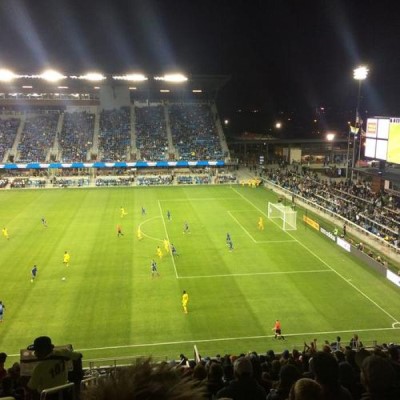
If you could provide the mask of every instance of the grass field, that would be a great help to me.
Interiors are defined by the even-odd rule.
[[[182,187],[36,190],[7,191],[1,192],[0,223],[8,228],[10,240],[0,237],[0,298],[6,306],[4,321],[0,325],[0,350],[15,356],[38,335],[50,335],[56,344],[72,343],[75,349],[83,351],[85,359],[129,357],[139,355],[152,355],[156,358],[177,358],[180,353],[192,354],[193,344],[197,344],[201,354],[234,353],[251,350],[263,352],[269,349],[301,348],[304,340],[332,340],[339,334],[346,344],[356,331],[365,342],[376,339],[380,342],[399,341],[400,298],[398,288],[381,277],[317,232],[303,225],[299,211],[297,231],[284,232],[276,223],[266,219],[267,201],[276,202],[276,195],[263,188],[254,189],[238,186]],[[174,258],[164,253],[162,260],[156,259],[156,248],[167,237],[177,248],[179,256]],[[286,341],[275,341],[271,330],[277,317],[281,320]],[[184,289],[190,294],[189,315],[182,312],[181,295]],[[160,277],[152,279],[150,265],[152,258],[157,260]],[[225,241],[227,231],[231,234],[235,251],[229,252]],[[32,284],[29,273],[34,264],[38,265],[38,277]],[[71,256],[70,267],[63,266],[63,254],[67,249]],[[265,231],[259,231],[256,224],[261,215],[265,221]],[[183,222],[189,221],[191,234],[183,234]],[[125,236],[117,238],[116,224],[121,224]],[[136,233],[139,224],[144,235],[141,241],[137,240]],[[47,217],[48,229],[41,225],[41,216]],[[119,216],[121,205],[129,213],[124,217]],[[171,211],[172,221],[166,220],[167,209]],[[146,207],[147,215],[141,216],[141,206]]]

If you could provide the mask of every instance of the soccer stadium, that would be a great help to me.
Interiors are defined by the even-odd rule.
[[[301,159],[266,165],[241,163],[229,148],[215,102],[216,93],[230,78],[226,76],[142,75],[104,75],[97,73],[67,76],[52,70],[36,75],[20,75],[1,71],[0,105],[1,241],[0,264],[2,313],[0,327],[0,350],[7,352],[9,362],[20,362],[21,374],[30,375],[35,353],[27,348],[37,338],[48,336],[56,347],[82,352],[86,380],[93,380],[140,357],[150,357],[157,362],[179,363],[182,367],[195,370],[207,362],[249,353],[258,366],[283,357],[299,364],[319,350],[357,353],[361,348],[391,353],[391,344],[399,342],[400,317],[399,276],[399,197],[381,174],[363,174],[361,167],[350,171],[359,177],[355,185],[342,178],[327,180],[317,168],[301,168]],[[299,156],[297,146],[288,156]],[[286,146],[277,142],[276,149]],[[268,388],[268,378],[262,384]]]

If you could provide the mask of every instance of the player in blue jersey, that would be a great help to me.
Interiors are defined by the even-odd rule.
[[[35,279],[37,275],[37,272],[38,270],[36,265],[34,265],[31,271],[31,283],[32,281],[32,284]]]
[[[157,264],[154,259],[153,259],[151,263],[151,270],[152,278],[156,277],[154,276],[159,276],[159,273],[157,268]]]

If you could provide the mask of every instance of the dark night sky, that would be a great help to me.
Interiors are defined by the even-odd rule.
[[[46,0],[0,0],[0,67],[7,67],[21,72],[38,73],[44,66],[51,66],[68,73],[80,73],[94,67],[104,72],[125,72],[138,68],[149,74],[165,72],[173,66],[191,74],[232,74],[232,81],[221,93],[222,110],[227,114],[236,109],[255,108],[272,112],[301,110],[322,105],[338,110],[356,106],[357,84],[352,77],[352,69],[360,63],[367,63],[370,69],[370,76],[363,84],[363,106],[370,114],[400,115],[400,25],[398,1],[376,0],[192,0]]]

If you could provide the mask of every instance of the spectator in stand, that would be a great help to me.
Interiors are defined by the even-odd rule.
[[[136,123],[136,146],[140,152],[140,157],[142,160],[151,161],[168,160],[168,144],[167,129],[163,105],[153,105],[151,106],[135,107]]]
[[[363,347],[363,343],[359,340],[358,334],[354,334],[350,341],[349,345],[351,349],[361,349]]]
[[[339,374],[338,365],[332,354],[320,351],[315,353],[310,361],[310,370],[317,382],[322,386],[323,396],[324,399],[347,400],[352,400],[352,397],[349,391],[339,384]]]
[[[385,239],[390,244],[397,247],[399,246],[398,235],[400,227],[400,208],[399,210],[400,199],[395,199],[393,195],[389,197],[385,192],[376,193],[372,192],[370,183],[365,181],[361,182],[353,183],[341,181],[332,181],[324,180],[316,174],[312,172],[306,172],[299,174],[297,170],[289,167],[276,170],[266,171],[266,175],[267,179],[297,195],[315,203],[320,206],[360,226],[371,233]]]
[[[288,400],[325,400],[322,393],[322,388],[315,380],[307,378],[302,378],[295,382],[289,394]]]
[[[235,400],[265,400],[266,396],[266,393],[263,387],[259,385],[253,376],[253,368],[249,357],[239,357],[234,363],[234,373],[235,379],[228,384],[228,386],[217,392],[217,399],[225,398],[226,397]]]
[[[87,160],[89,150],[93,145],[95,115],[84,111],[85,112],[75,112],[71,113],[67,112],[64,115],[64,121],[59,140],[59,144],[62,150],[62,162],[81,162]]]
[[[201,159],[208,160],[213,160],[222,159],[224,156],[216,127],[214,118],[210,107],[206,104],[174,104],[169,107],[169,113],[173,143],[179,151],[179,158],[186,160],[197,160]]]
[[[152,360],[137,360],[134,365],[126,368],[116,370],[116,372],[99,381],[98,385],[92,386],[83,394],[82,399],[87,400],[143,399],[156,400],[156,399],[171,400],[202,400],[206,399],[206,393],[205,386],[201,385],[189,378],[182,378],[178,371],[174,368],[165,363],[158,364],[150,362]]]
[[[99,147],[101,155],[102,155],[101,160],[105,162],[110,161],[125,161],[129,155],[128,149],[130,148],[131,140],[130,111],[130,107],[121,107],[119,110],[103,110],[100,115],[99,142]]]
[[[68,383],[68,369],[65,364],[69,360],[79,360],[83,357],[81,353],[65,350],[55,350],[50,338],[46,336],[42,336],[35,339],[33,344],[27,348],[34,351],[39,362],[34,369],[26,387],[32,392],[37,395],[44,389],[52,388],[58,386]],[[54,373],[54,371],[60,371],[60,373]]]
[[[36,115],[27,119],[24,125],[20,141],[18,145],[19,161],[28,162],[42,162],[46,161],[47,154],[51,147],[53,147],[56,135],[59,116],[59,113],[48,113],[50,114]]]
[[[361,381],[367,390],[361,397],[362,400],[398,400],[400,397],[400,382],[396,379],[396,375],[392,365],[388,359],[377,355],[372,355],[365,358],[361,366]]]
[[[1,352],[0,355],[0,382],[1,382],[3,378],[7,375],[7,372],[5,368],[5,363],[7,358],[7,354],[3,352]]]
[[[283,365],[280,371],[280,377],[275,388],[271,390],[267,397],[267,400],[286,400],[288,396],[293,384],[300,378],[300,374],[294,365],[289,364]]]
[[[2,162],[7,151],[12,148],[14,142],[17,135],[18,128],[20,124],[20,119],[14,118],[9,119],[0,119],[0,162]]]
[[[207,382],[207,390],[209,398],[211,400],[215,397],[218,391],[224,387],[223,376],[223,371],[222,367],[220,363],[215,361],[209,361],[207,365],[208,369]]]

